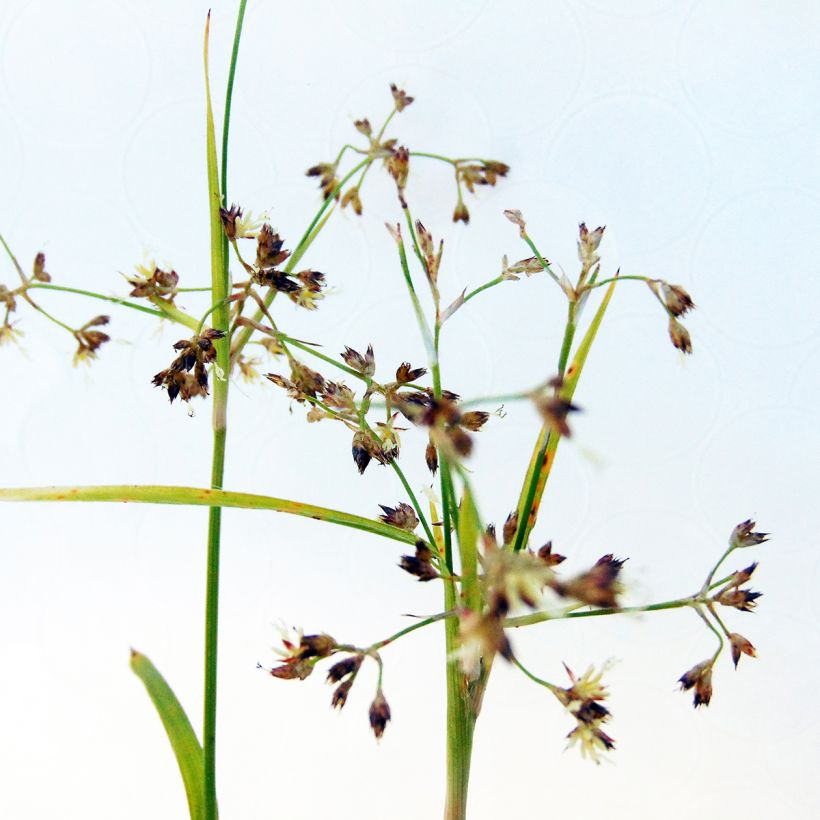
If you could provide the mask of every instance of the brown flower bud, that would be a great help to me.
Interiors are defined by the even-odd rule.
[[[506,545],[512,544],[518,529],[519,521],[519,516],[518,511],[513,511],[508,516],[505,521],[502,532],[503,544]]]
[[[242,217],[242,209],[235,204],[231,204],[230,210],[220,206],[219,212],[225,233],[229,241],[235,240],[237,236],[236,227],[236,221]]]
[[[695,306],[689,294],[680,285],[671,285],[664,281],[660,281],[660,286],[663,300],[667,308],[672,315],[676,317],[681,317],[694,308]]]
[[[427,368],[411,368],[410,362],[403,362],[396,371],[396,382],[400,385],[415,381],[415,380],[424,376],[427,372]]]
[[[680,350],[685,354],[690,354],[692,350],[691,336],[686,328],[672,316],[670,316],[668,329],[670,338],[674,347]]]
[[[331,700],[331,708],[342,709],[346,703],[347,698],[354,681],[354,679],[352,678],[339,684],[334,691]]]
[[[527,236],[526,227],[526,223],[520,210],[516,209],[508,209],[503,211],[508,220],[519,227],[521,237],[524,238]]]
[[[425,450],[425,461],[428,468],[433,475],[437,472],[438,466],[438,457],[437,450],[432,440],[429,440]]]
[[[752,532],[756,525],[753,520],[749,519],[735,526],[728,542],[732,548],[744,548],[754,546],[763,543],[768,540],[769,533],[757,532]]]
[[[404,90],[398,88],[395,83],[391,83],[390,88],[394,101],[395,108],[399,112],[401,112],[414,101],[414,97],[408,96]]]
[[[542,560],[550,567],[555,566],[563,562],[566,557],[552,552],[552,541],[549,541],[539,549],[537,555]]]
[[[712,696],[712,670],[714,661],[710,659],[696,665],[685,673],[679,680],[681,686],[681,690],[686,691],[694,688],[694,692],[693,703],[695,708],[703,705],[708,706]]]
[[[619,578],[621,570],[626,559],[616,559],[611,553],[599,559],[590,570],[566,582],[554,580],[549,584],[558,594],[564,597],[572,597],[588,605],[615,609],[618,605],[618,596],[622,590]]]
[[[391,720],[391,715],[390,708],[383,694],[381,688],[379,688],[369,710],[369,722],[376,738],[380,739],[383,735],[386,725]]]
[[[367,377],[372,377],[375,372],[375,360],[372,345],[369,345],[364,356],[351,348],[346,346],[341,355],[347,365],[361,374]]]
[[[51,276],[45,270],[45,256],[42,252],[38,252],[35,258],[33,266],[33,278],[42,282],[51,282]]]
[[[347,676],[357,673],[363,662],[363,655],[353,655],[336,663],[329,668],[326,679],[328,683],[337,683]]]
[[[724,606],[735,608],[741,611],[750,612],[756,607],[758,598],[764,593],[746,590],[735,587],[730,587],[721,591],[713,597],[713,600]]]
[[[751,642],[739,633],[730,633],[729,636],[731,644],[732,658],[736,669],[742,654],[745,654],[751,657],[756,657],[756,651]]]
[[[297,656],[300,660],[314,657],[319,658],[323,658],[330,655],[337,645],[335,640],[330,636],[325,634],[303,636],[301,640]]]
[[[479,431],[489,418],[489,413],[484,411],[469,411],[462,414],[460,420],[460,424],[467,429],[473,432]]]
[[[387,524],[407,530],[412,531],[418,526],[419,520],[413,507],[408,504],[400,501],[394,508],[383,505],[379,505],[385,514],[380,516],[380,520]]]
[[[347,189],[341,199],[341,206],[343,209],[349,205],[353,208],[352,209],[356,215],[361,216],[363,212],[363,208],[358,187],[354,186]]]
[[[360,133],[369,138],[372,134],[372,127],[367,117],[359,120],[354,121],[354,126]]]
[[[454,209],[452,219],[453,222],[457,222],[462,221],[464,224],[468,224],[470,220],[470,216],[469,211],[463,200],[459,198]]]

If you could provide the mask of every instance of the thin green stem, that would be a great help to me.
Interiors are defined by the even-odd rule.
[[[707,590],[711,588],[712,580],[718,569],[733,551],[734,547],[730,545],[719,558],[708,574],[701,590],[701,594],[704,594]]]
[[[645,282],[649,281],[649,277],[633,275],[620,275],[616,277],[611,277],[603,280],[591,281],[584,286],[583,290],[591,290],[615,282],[626,280],[632,280]]]
[[[127,301],[123,298],[108,296],[94,292],[76,288],[49,284],[32,282],[26,288],[26,290],[40,289],[71,293],[97,299],[139,311],[160,318],[165,318],[166,314],[160,311],[151,309],[143,305]]]
[[[393,634],[388,637],[373,644],[365,651],[376,651],[392,643],[402,637],[415,631],[442,620],[450,618],[457,618],[459,613],[455,610],[449,610],[426,618]]]
[[[328,198],[324,200],[296,247],[285,267],[285,272],[290,273],[314,240],[313,231],[326,211],[335,200],[336,195],[346,183],[360,169],[374,160],[368,157],[363,160],[345,175]],[[238,335],[233,347],[233,355],[238,355],[248,342],[254,331],[253,327],[244,327]],[[275,292],[265,297],[265,303],[269,307],[275,297]],[[258,321],[263,317],[263,312],[259,309],[253,320]]]
[[[503,625],[508,628],[526,626],[553,620],[561,620],[627,614],[632,614],[668,610],[691,606],[695,603],[696,599],[690,596],[647,605],[617,608],[604,608],[582,611],[538,612],[506,619]]]
[[[545,680],[538,677],[528,670],[520,661],[517,657],[513,657],[513,663],[525,676],[537,684],[546,688],[554,694],[559,687]]]
[[[560,278],[555,273],[552,269],[548,261],[542,255],[532,240],[526,233],[523,238],[533,252],[537,259],[544,269],[557,284],[562,287]]]

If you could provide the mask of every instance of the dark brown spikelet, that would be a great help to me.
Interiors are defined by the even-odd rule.
[[[735,526],[729,540],[730,546],[734,548],[745,548],[761,544],[768,540],[769,533],[757,532],[752,531],[756,525],[753,520],[749,519]]]
[[[413,507],[404,502],[399,502],[395,507],[391,507],[379,504],[383,512],[379,519],[385,523],[405,530],[412,531],[418,526],[419,520]]]
[[[45,270],[45,257],[44,253],[40,252],[36,254],[33,266],[32,277],[38,281],[47,283],[51,281],[51,276]]]
[[[380,443],[372,437],[369,431],[358,430],[354,435],[352,445],[352,455],[360,474],[363,474],[371,460],[376,459],[379,463],[384,464],[389,463],[389,458],[385,453]]]
[[[680,350],[685,354],[692,354],[692,347],[691,336],[686,328],[672,316],[670,316],[668,329],[670,338],[674,347]]]
[[[335,640],[330,636],[326,634],[302,636],[297,657],[298,659],[317,658],[323,658],[329,656],[333,651],[337,645]]]
[[[512,511],[507,517],[502,530],[503,544],[506,545],[512,544],[518,529],[519,519],[519,515],[517,511]]]
[[[550,567],[555,566],[563,562],[566,557],[552,552],[552,541],[549,541],[539,549],[537,555],[542,560]]]
[[[416,543],[416,551],[414,556],[405,555],[401,557],[399,565],[401,569],[416,577],[421,581],[428,581],[440,577],[439,574],[432,565],[432,559],[433,555],[429,546],[420,539]]]
[[[314,661],[306,660],[298,660],[289,658],[286,662],[270,670],[270,674],[274,677],[285,680],[294,680],[292,679],[304,680],[313,672],[315,663]]]
[[[128,295],[135,298],[144,298],[157,297],[173,301],[179,281],[179,276],[174,270],[165,271],[155,266],[149,277],[138,275],[126,278],[133,289]]]
[[[320,187],[322,191],[323,197],[326,200],[333,196],[338,199],[339,193],[336,189],[338,188],[339,181],[336,176],[336,164],[320,163],[310,168],[306,171],[306,175],[312,177],[320,177]]]
[[[424,376],[427,372],[427,368],[412,368],[409,362],[403,362],[396,371],[396,380],[399,385],[401,385],[412,382]]]
[[[616,559],[611,553],[599,559],[591,569],[566,582],[553,580],[550,585],[561,596],[574,598],[588,605],[607,608],[617,608],[621,585],[619,581],[620,572],[626,559]]]
[[[390,708],[382,692],[381,688],[379,688],[369,710],[369,720],[371,728],[376,738],[380,739],[383,735],[387,724],[391,718]]]
[[[230,242],[235,240],[237,235],[236,230],[236,223],[238,219],[241,219],[243,211],[239,206],[233,203],[229,209],[222,207],[219,210],[220,216],[226,236]]]
[[[166,389],[171,403],[179,396],[186,402],[197,396],[206,396],[208,392],[208,378],[206,365],[215,361],[217,353],[213,342],[226,336],[224,331],[208,328],[198,335],[186,340],[180,340],[173,345],[178,354],[170,366],[153,377],[152,382],[155,386]]]
[[[367,351],[364,356],[348,346],[347,345],[341,355],[347,365],[361,374],[368,377],[372,377],[375,372],[375,360],[372,345],[368,345]]]
[[[732,587],[724,590],[717,594],[713,599],[721,605],[738,609],[739,611],[750,612],[756,607],[758,598],[764,593]]]
[[[729,634],[731,646],[732,658],[735,668],[737,668],[741,656],[745,654],[751,657],[756,657],[756,652],[755,648],[750,641],[740,634],[734,632]]]
[[[363,655],[353,655],[334,664],[329,668],[326,679],[328,683],[337,683],[349,675],[357,673],[363,662]]]
[[[686,691],[694,688],[693,703],[695,709],[701,705],[708,706],[711,700],[712,694],[712,670],[714,661],[710,659],[696,665],[685,673],[679,680],[681,686],[681,690]]]
[[[436,474],[438,467],[438,456],[436,447],[432,441],[428,441],[425,451],[425,461],[428,468],[433,475]]]
[[[571,431],[566,417],[572,412],[578,412],[580,408],[567,399],[557,395],[556,395],[536,399],[536,406],[544,421],[550,428],[562,437],[571,437]]]
[[[289,251],[283,249],[284,240],[275,232],[269,224],[265,223],[260,230],[257,239],[257,249],[256,268],[263,269],[273,268],[280,264],[291,255]]]
[[[394,101],[395,108],[399,112],[401,112],[414,101],[414,97],[410,96],[402,89],[398,88],[396,84],[391,83],[390,88]]]
[[[331,703],[332,708],[338,709],[342,709],[346,703],[348,695],[355,679],[350,679],[339,684],[332,694]]]
[[[478,432],[488,420],[490,413],[483,411],[469,411],[461,414],[460,423],[464,428],[473,432]]]

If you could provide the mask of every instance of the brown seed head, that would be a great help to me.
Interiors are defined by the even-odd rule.
[[[668,329],[670,338],[674,347],[680,350],[685,354],[690,354],[692,350],[691,336],[686,328],[672,316],[670,316]]]
[[[740,634],[734,632],[729,634],[731,644],[732,658],[736,669],[742,654],[745,654],[751,657],[756,657],[756,650],[749,640]]]
[[[381,688],[379,688],[369,710],[369,719],[370,725],[376,738],[380,739],[383,735],[386,725],[391,719],[391,715],[390,708],[383,694]]]
[[[403,502],[399,502],[395,507],[391,507],[383,505],[379,505],[383,511],[383,515],[380,516],[380,520],[387,524],[401,528],[412,532],[419,524],[419,520],[412,506]]]
[[[694,689],[693,705],[696,708],[702,705],[708,706],[712,696],[712,670],[714,661],[711,658],[696,665],[685,673],[678,681],[681,685],[681,690],[686,691]]]
[[[398,88],[395,83],[391,83],[390,88],[394,101],[395,108],[399,112],[401,112],[414,101],[414,97],[408,96],[404,90]]]
[[[729,543],[732,548],[744,548],[754,546],[763,543],[768,540],[769,533],[757,532],[752,532],[756,525],[753,520],[749,519],[735,526],[729,539]]]
[[[36,255],[33,265],[33,278],[39,281],[48,283],[51,282],[51,276],[45,270],[45,257],[44,253],[40,252]]]
[[[453,222],[463,222],[464,224],[468,224],[470,220],[470,216],[469,211],[463,200],[459,198],[454,209],[452,219]]]

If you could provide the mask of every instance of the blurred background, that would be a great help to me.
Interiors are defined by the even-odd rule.
[[[504,160],[510,177],[468,199],[470,226],[450,222],[456,196],[450,170],[433,160],[413,160],[407,194],[413,211],[446,246],[440,278],[445,300],[498,274],[503,253],[513,260],[531,255],[501,210],[520,208],[542,253],[575,276],[577,223],[608,226],[601,250],[604,272],[661,277],[689,289],[699,309],[688,320],[695,353],[685,360],[668,342],[664,313],[641,282],[619,285],[579,388],[574,439],[561,445],[533,544],[552,539],[571,572],[609,552],[626,558],[627,602],[644,603],[694,592],[740,520],[753,516],[772,541],[730,560],[727,571],[760,559],[753,587],[765,593],[755,614],[725,611],[725,620],[759,649],[735,671],[726,652],[715,669],[713,705],[696,712],[675,681],[713,651],[713,637],[688,610],[550,624],[513,633],[515,650],[534,673],[561,684],[564,661],[577,672],[616,657],[609,679],[617,751],[599,768],[563,749],[572,723],[554,699],[505,664],[497,664],[476,735],[469,816],[690,817],[692,812],[752,804],[759,816],[813,817],[818,810],[818,536],[814,516],[820,466],[818,419],[820,196],[820,6],[808,0],[463,2],[249,2],[235,87],[229,172],[229,198],[269,216],[292,248],[321,201],[306,167],[333,158],[361,116],[379,124],[391,108],[390,81],[417,98],[388,131],[415,150]],[[101,505],[3,505],[0,585],[0,814],[5,817],[186,817],[184,792],[162,727],[128,662],[130,646],[149,655],[200,728],[206,516],[204,509]],[[54,282],[122,296],[127,275],[146,253],[174,267],[186,287],[210,284],[201,41],[208,3],[131,0],[14,3],[0,2],[0,229],[25,268],[43,250]],[[395,567],[402,550],[371,536],[271,513],[227,510],[224,525],[218,751],[220,810],[224,818],[426,818],[440,815],[444,789],[443,635],[433,626],[385,650],[384,690],[394,717],[379,745],[366,724],[375,677],[366,669],[339,715],[319,673],[303,683],[275,681],[255,666],[272,664],[279,620],[363,646],[441,607],[439,586],[418,584]],[[205,402],[171,407],[149,379],[170,362],[180,330],[124,309],[40,291],[40,304],[74,326],[109,311],[113,338],[90,368],[70,366],[75,344],[68,334],[21,305],[21,348],[2,347],[0,486],[125,483],[206,485],[210,469],[210,413]],[[331,292],[314,314],[277,300],[279,327],[332,353],[373,343],[380,378],[424,356],[385,222],[401,218],[391,179],[374,167],[363,189],[364,216],[336,213],[304,262],[327,274]],[[405,497],[391,470],[372,465],[360,478],[350,457],[350,434],[337,424],[306,425],[303,410],[266,381],[232,387],[226,487],[317,503],[370,516]],[[470,398],[532,387],[554,372],[563,325],[563,298],[544,276],[492,288],[457,314],[442,335],[444,386]],[[514,505],[540,420],[521,402],[490,418],[470,462],[483,515],[500,524]],[[219,122],[237,3],[212,3],[211,73]],[[403,464],[416,490],[428,483],[421,435],[405,434]],[[200,294],[187,294],[177,304],[198,316],[208,307]],[[13,287],[17,276],[4,257],[0,281]]]

